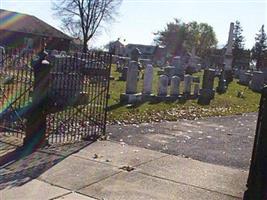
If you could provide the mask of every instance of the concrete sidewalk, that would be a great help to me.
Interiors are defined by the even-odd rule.
[[[215,165],[177,156],[174,156],[138,147],[110,141],[98,141],[83,148],[74,154],[70,154],[61,147],[61,149],[53,148],[44,150],[40,150],[15,162],[8,164],[4,167],[0,168],[0,199],[3,200],[32,200],[50,199],[85,200],[153,200],[224,200],[241,199],[244,191],[248,172],[240,170],[222,166]]]

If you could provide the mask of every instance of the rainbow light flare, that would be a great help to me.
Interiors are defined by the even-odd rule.
[[[25,19],[26,16],[18,13],[9,12],[3,11],[2,13],[1,11],[0,17],[1,15],[0,26],[0,31],[1,29],[6,30],[10,30],[11,27],[15,25],[13,24],[18,24]]]

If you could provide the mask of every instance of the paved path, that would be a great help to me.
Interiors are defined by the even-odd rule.
[[[177,122],[168,122],[134,125],[115,125],[109,126],[107,130],[112,140],[123,142],[145,148],[174,155],[181,155],[205,162],[227,166],[236,168],[247,169],[249,168],[250,161],[256,126],[257,114],[255,113],[240,115],[241,116],[216,117],[190,121],[188,120],[181,120]]]
[[[247,176],[247,172],[241,170],[202,162],[178,156],[175,156],[121,143],[109,141],[99,141],[92,144],[82,143],[78,143],[78,145],[67,145],[41,150],[13,162],[7,163],[0,168],[0,200],[45,200],[49,199],[86,200],[194,200],[229,200],[242,199],[242,195],[245,189],[245,185]]]

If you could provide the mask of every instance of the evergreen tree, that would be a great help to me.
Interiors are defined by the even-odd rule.
[[[243,30],[241,25],[239,21],[236,21],[235,23],[234,30],[234,34],[233,51],[233,64],[232,64],[234,67],[237,66],[238,62],[238,60],[242,59],[244,48],[244,37],[242,35]]]
[[[267,50],[267,37],[264,29],[264,25],[263,24],[258,34],[256,34],[255,41],[256,41],[254,47],[252,49],[252,60],[256,61],[256,68],[259,69],[262,67],[262,62],[264,54],[264,51]]]

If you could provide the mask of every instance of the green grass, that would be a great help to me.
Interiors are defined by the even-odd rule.
[[[236,79],[231,83],[226,93],[221,95],[216,94],[215,99],[211,101],[211,104],[207,106],[202,106],[197,104],[197,100],[189,100],[185,102],[146,102],[132,106],[120,104],[120,94],[125,92],[125,87],[126,83],[122,81],[117,81],[119,73],[114,71],[114,65],[112,68],[112,75],[116,79],[111,81],[110,88],[110,96],[109,103],[110,109],[108,113],[108,121],[111,123],[130,123],[153,122],[153,121],[158,122],[163,120],[174,121],[184,118],[189,119],[193,119],[212,116],[221,116],[239,114],[257,111],[259,106],[260,94],[251,91],[251,90],[244,86],[237,84]],[[153,91],[156,95],[158,78],[157,73],[158,69],[156,67],[154,70]],[[138,92],[142,91],[143,80],[138,81]],[[237,91],[244,91],[244,98],[237,98]],[[202,78],[202,73],[198,73],[193,75],[198,76]],[[217,78],[213,87],[217,87],[218,82]],[[184,86],[181,83],[180,90],[181,92]]]

